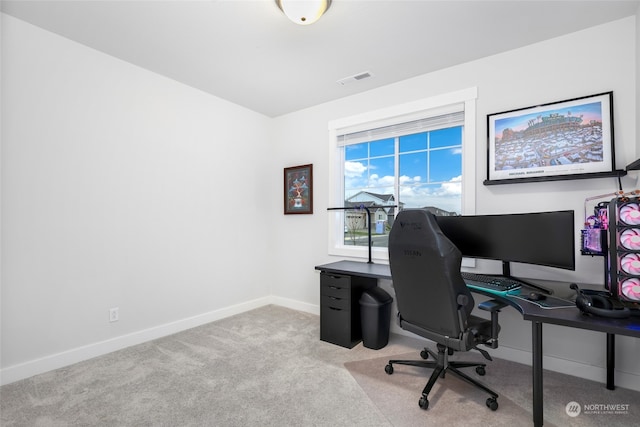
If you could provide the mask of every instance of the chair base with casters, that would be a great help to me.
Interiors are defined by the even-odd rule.
[[[428,382],[422,392],[422,395],[419,400],[419,406],[423,409],[428,409],[429,404],[428,395],[434,385],[439,377],[444,378],[446,372],[450,372],[465,381],[487,392],[490,396],[486,401],[487,407],[494,411],[498,409],[498,394],[481,383],[459,370],[458,368],[475,367],[476,373],[481,376],[485,375],[485,369],[486,363],[470,362],[448,361],[448,356],[454,354],[452,350],[441,344],[437,344],[438,355],[426,348],[422,350],[420,354],[423,359],[428,359],[430,355],[435,361],[421,360],[390,360],[385,367],[385,372],[390,375],[394,372],[393,364],[406,365],[434,369]]]

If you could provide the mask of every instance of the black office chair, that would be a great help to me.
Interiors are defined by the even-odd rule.
[[[485,375],[485,364],[454,361],[448,361],[448,357],[457,351],[479,350],[487,360],[491,360],[487,351],[476,348],[480,343],[496,349],[499,329],[497,312],[507,304],[491,299],[478,307],[491,312],[491,320],[486,320],[471,314],[475,302],[460,274],[462,253],[441,231],[433,214],[423,209],[406,209],[397,215],[389,236],[389,261],[398,309],[398,320],[401,328],[437,343],[438,354],[426,348],[420,353],[423,360],[432,357],[435,361],[417,360],[390,360],[385,367],[386,374],[393,374],[393,364],[410,365],[434,369],[419,401],[419,406],[424,409],[429,407],[428,395],[438,378],[450,372],[487,392],[490,396],[485,403],[494,412],[498,407],[498,394],[457,368],[475,367],[478,375]]]

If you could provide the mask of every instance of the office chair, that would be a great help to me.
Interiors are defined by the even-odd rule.
[[[405,209],[398,214],[390,232],[388,245],[390,269],[397,302],[400,328],[433,341],[437,344],[438,354],[426,348],[420,353],[423,360],[432,357],[435,361],[417,360],[390,360],[385,367],[386,374],[393,374],[393,364],[409,365],[434,369],[419,399],[419,405],[423,410],[429,407],[428,395],[438,378],[450,372],[490,394],[485,404],[494,411],[498,408],[497,393],[458,369],[466,367],[475,367],[478,375],[485,375],[485,364],[454,361],[447,360],[456,351],[479,350],[487,360],[491,360],[487,351],[476,347],[481,343],[497,349],[498,323],[498,311],[507,304],[491,299],[478,307],[491,312],[491,320],[486,320],[471,314],[475,302],[460,273],[462,255],[458,249],[441,231],[433,214],[423,209]]]

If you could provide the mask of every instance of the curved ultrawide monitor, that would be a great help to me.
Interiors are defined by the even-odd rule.
[[[464,257],[488,259],[539,265],[571,270],[575,270],[575,247],[574,210],[513,214],[454,216],[437,216],[438,224],[444,233],[460,250]]]

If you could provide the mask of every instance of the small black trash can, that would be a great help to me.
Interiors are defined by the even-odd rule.
[[[393,298],[385,291],[378,287],[374,287],[363,292],[359,301],[361,314],[361,322],[363,345],[368,348],[377,350],[387,345],[389,336],[391,305]]]

